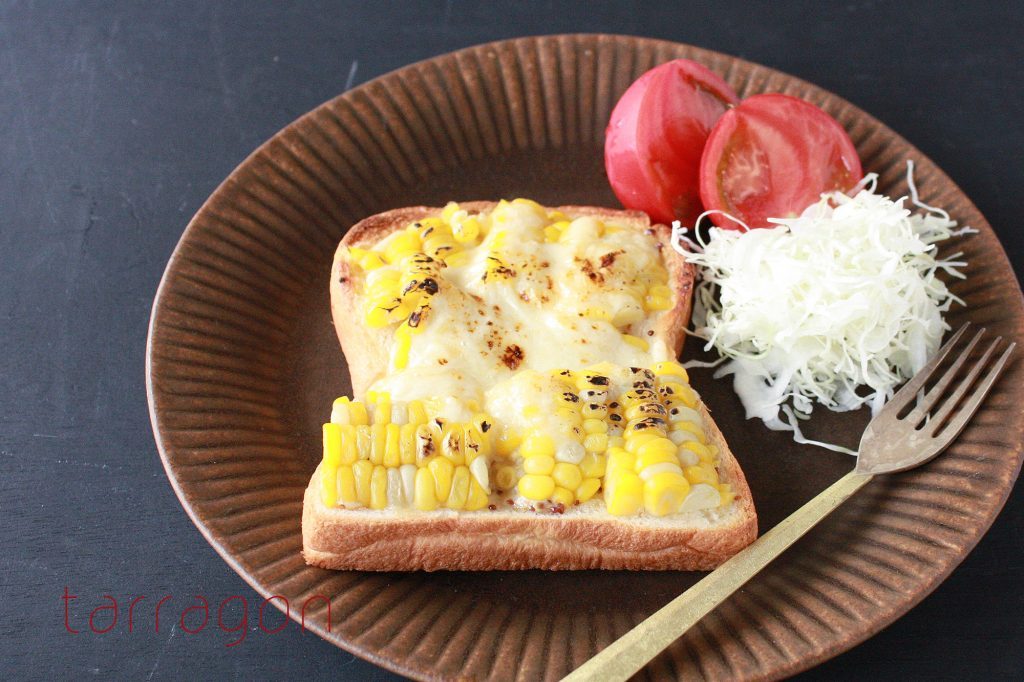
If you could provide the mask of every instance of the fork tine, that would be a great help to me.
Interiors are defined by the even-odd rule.
[[[955,409],[971,387],[980,373],[985,367],[996,348],[1002,340],[1001,335],[988,346],[979,360],[975,362],[968,373],[940,408],[931,415],[930,424],[934,424],[935,428],[928,430],[934,432],[947,416]]]
[[[888,413],[894,415],[905,406],[918,394],[937,367],[950,351],[971,324],[967,322],[954,334],[946,344],[941,347],[933,358],[911,379],[896,393],[886,406]]]
[[[963,404],[954,418],[935,436],[944,442],[943,447],[960,433],[974,414],[1003,370],[1016,346],[1015,341],[1007,347],[985,376],[971,395]],[[985,362],[990,353],[986,352],[985,358],[974,369],[979,369]],[[989,350],[994,350],[995,342]],[[937,418],[936,423],[942,423]],[[947,405],[953,403],[952,399]],[[976,375],[977,371],[971,373]]]
[[[919,401],[913,410],[907,415],[906,420],[915,426],[923,420],[927,412],[944,392],[984,334],[987,329],[981,328],[974,336],[955,361],[928,393]]]

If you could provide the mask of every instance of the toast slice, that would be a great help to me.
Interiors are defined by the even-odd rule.
[[[670,229],[637,212],[573,206],[550,209],[518,202],[467,202],[442,208],[414,207],[390,211],[362,220],[347,233],[336,253],[330,281],[332,315],[350,369],[355,396],[366,396],[365,404],[340,399],[325,432],[325,457],[306,489],[302,520],[304,556],[308,563],[326,568],[369,570],[630,569],[708,571],[756,537],[756,513],[743,473],[708,412],[673,359],[680,352],[690,311],[694,271],[669,245]],[[421,269],[420,273],[402,273],[400,292],[426,290],[412,308],[399,297],[390,305],[381,303],[380,289],[396,276],[379,267]],[[505,219],[549,245],[516,251],[525,234],[508,228],[515,239],[502,250]],[[679,449],[678,459],[639,449],[643,439],[665,445],[669,436]],[[635,285],[650,272],[660,273],[663,284]],[[639,316],[625,291],[644,300]],[[420,266],[410,266],[409,248],[421,255]],[[604,403],[587,405],[588,397],[600,394]],[[480,227],[461,223],[479,217]]]

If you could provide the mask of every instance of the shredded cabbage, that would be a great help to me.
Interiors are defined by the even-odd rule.
[[[867,404],[875,415],[900,384],[918,372],[936,350],[947,327],[942,317],[954,302],[962,304],[937,275],[941,272],[962,279],[960,252],[942,260],[936,257],[936,243],[970,230],[959,230],[947,213],[921,203],[911,180],[911,202],[925,210],[916,214],[904,207],[906,197],[895,201],[874,192],[878,178],[871,173],[854,189],[855,194],[829,193],[794,219],[770,219],[777,227],[741,231],[710,228],[708,241],[691,242],[678,222],[673,228],[673,246],[700,269],[701,281],[695,290],[694,335],[706,341],[705,350],[716,349],[723,363],[714,377],[729,375],[749,417],[758,417],[771,429],[793,431],[795,440],[856,454],[844,447],[804,439],[796,420],[809,417],[816,402],[835,412],[853,410]]]

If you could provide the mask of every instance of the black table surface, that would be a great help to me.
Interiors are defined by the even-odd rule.
[[[939,2],[752,3],[719,1],[695,3],[538,3],[420,2],[250,3],[0,3],[0,607],[0,670],[5,678],[289,678],[394,679],[393,675],[290,625],[273,635],[258,627],[259,596],[221,560],[187,518],[166,479],[151,435],[144,386],[145,338],[151,303],[162,271],[189,218],[231,169],[273,132],[344,89],[406,64],[472,44],[521,35],[574,32],[614,32],[671,39],[737,55],[815,82],[874,114],[934,159],[970,196],[996,229],[1018,273],[1024,272],[1024,226],[1021,219],[1024,20],[1014,2]],[[964,563],[925,601],[879,635],[802,676],[806,679],[1024,679],[1024,499],[1018,492]],[[210,625],[191,635],[178,622],[197,594],[209,600]],[[119,603],[119,621],[107,634],[90,631],[89,612],[113,602]],[[226,633],[242,620],[240,598],[228,603],[218,628],[217,607],[235,594],[245,599],[249,609],[243,631]],[[111,623],[110,609],[95,613],[94,630]],[[132,629],[127,628],[128,606],[141,594]],[[157,633],[154,603],[168,595]],[[264,630],[278,626],[281,615],[268,610]],[[184,625],[195,630],[202,617],[194,611]]]

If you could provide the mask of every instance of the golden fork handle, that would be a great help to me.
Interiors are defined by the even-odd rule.
[[[607,681],[625,681],[694,625],[870,480],[872,476],[851,471],[819,494],[750,545],[603,650],[565,678],[562,682]]]

